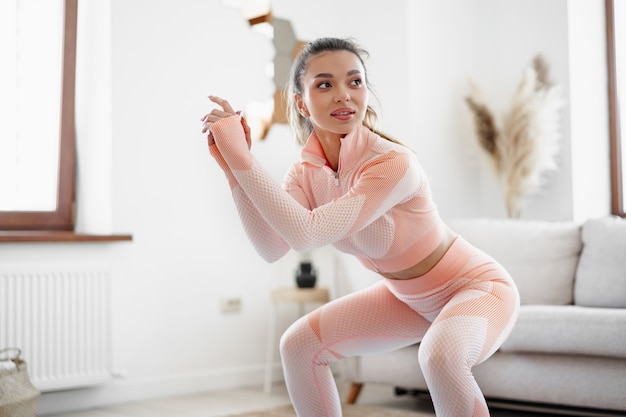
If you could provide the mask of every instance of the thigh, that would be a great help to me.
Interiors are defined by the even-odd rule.
[[[327,349],[341,356],[350,356],[388,351],[410,345],[420,341],[431,323],[395,297],[381,281],[367,288],[332,301],[309,314],[304,318],[319,340]]]
[[[517,289],[507,272],[496,264],[496,266],[482,271],[479,277],[475,277],[461,290],[456,293],[446,304],[432,325],[433,337],[439,337],[439,345],[445,344],[459,347],[471,353],[472,358],[466,357],[471,366],[482,362],[494,353],[504,341],[512,329],[517,318],[519,310],[519,298]]]

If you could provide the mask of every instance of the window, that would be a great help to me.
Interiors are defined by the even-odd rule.
[[[626,106],[620,107],[620,99],[626,98],[626,79],[623,74],[626,69],[626,5],[625,1],[606,0],[607,51],[609,90],[610,145],[611,165],[611,192],[612,198],[611,207],[612,213],[626,218],[626,205],[624,200],[626,195],[626,170],[623,164],[626,159],[626,148],[622,142],[622,120],[626,120]]]
[[[2,53],[14,54],[8,62],[20,63],[4,67],[10,74],[3,74],[3,82],[13,83],[12,89],[17,91],[22,68],[20,65],[34,55],[18,49],[28,47],[28,32],[33,33],[30,28],[40,26],[28,16],[20,20],[16,16],[26,16],[35,8],[40,16],[39,7],[49,11],[42,16],[53,22],[55,15],[59,17],[58,39],[44,32],[38,35],[52,38],[51,49],[58,43],[61,47],[62,57],[49,56],[46,58],[39,56],[36,66],[52,74],[57,74],[55,88],[59,96],[57,100],[52,99],[53,103],[60,103],[60,111],[48,110],[37,110],[37,114],[25,114],[24,109],[13,103],[6,104],[14,115],[20,113],[14,128],[2,132],[3,156],[11,154],[10,158],[17,159],[18,140],[21,131],[24,135],[41,134],[47,129],[53,129],[53,133],[45,140],[52,143],[52,149],[39,152],[36,157],[50,156],[52,160],[52,174],[43,174],[47,177],[52,176],[52,202],[46,205],[34,203],[32,198],[24,197],[25,193],[3,192],[4,197],[0,209],[0,230],[73,230],[75,181],[74,97],[77,14],[77,0],[59,0],[55,3],[45,0],[39,2],[31,1],[5,2],[2,7],[12,7],[11,14],[3,14],[5,18],[13,18],[16,23],[2,26],[9,33],[4,33],[7,47],[2,49]],[[5,179],[18,177],[20,168],[12,162],[3,164],[6,170],[13,169],[12,173],[3,172],[6,188],[16,187]],[[18,127],[20,119],[26,120],[28,125],[36,127],[26,132]],[[25,91],[26,95],[23,102],[32,102],[36,98],[22,85],[21,91]],[[44,168],[46,164],[42,162],[35,162],[25,170]],[[53,116],[53,123],[47,122],[45,118],[49,113]],[[6,151],[12,146],[13,152]],[[26,41],[17,42],[18,38]],[[35,76],[42,74],[40,70]]]

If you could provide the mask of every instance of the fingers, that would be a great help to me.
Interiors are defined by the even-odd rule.
[[[219,105],[223,109],[214,109],[209,113],[205,115],[201,118],[201,122],[203,122],[203,126],[202,133],[206,133],[209,129],[210,124],[219,121],[220,119],[229,117],[233,115],[237,114],[227,100],[223,99],[219,97],[211,95],[207,97],[213,102]]]
[[[201,119],[202,122],[206,122],[208,121],[212,123],[215,122],[220,119],[229,117],[237,113],[229,113],[218,109],[214,109],[209,113],[203,116]]]
[[[246,134],[250,134],[250,128],[248,124],[247,123],[246,119],[242,117],[241,119],[241,123],[244,131]]]
[[[224,118],[229,117],[237,113],[229,113],[218,109],[214,109],[209,113],[205,115],[200,119],[203,124],[203,128],[202,133],[206,133],[211,123],[214,123]]]
[[[236,113],[227,100],[221,98],[216,96],[211,95],[207,97],[212,101],[220,106],[224,111],[225,112],[231,114],[229,115],[233,115]]]
[[[250,150],[252,142],[251,137],[250,128],[245,118],[241,116],[241,122],[244,132],[248,146],[248,150],[249,148]],[[242,112],[238,112],[239,115]]]
[[[222,119],[235,115],[239,115],[241,118],[241,122],[245,135],[249,150],[251,146],[251,139],[250,128],[245,119],[246,118],[241,117],[241,112],[234,110],[228,101],[217,96],[211,95],[207,97],[213,102],[221,107],[223,109],[214,109],[209,113],[203,116],[200,120],[202,123],[202,134],[209,132],[208,138],[209,146],[215,142],[213,135],[210,131],[210,125]]]

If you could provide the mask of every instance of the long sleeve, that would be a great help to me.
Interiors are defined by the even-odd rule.
[[[358,178],[347,192],[330,202],[311,209],[303,206],[278,185],[267,171],[263,168],[249,151],[237,115],[222,120],[211,125],[217,146],[225,161],[243,192],[272,229],[291,247],[297,250],[307,250],[337,242],[366,227],[399,203],[406,201],[418,192],[420,184],[419,178],[421,174],[416,163],[412,163],[411,156],[405,153],[391,152],[369,162],[361,168]],[[251,238],[263,246],[267,237],[258,234]]]
[[[239,216],[242,222],[245,231],[259,255],[268,262],[273,262],[281,258],[290,250],[290,246],[281,238],[263,218],[261,214],[238,184],[236,179],[217,148],[218,147],[214,144],[209,147],[210,153],[224,172],[227,178]],[[264,239],[259,239],[260,235]]]

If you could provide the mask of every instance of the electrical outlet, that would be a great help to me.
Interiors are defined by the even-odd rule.
[[[125,369],[117,369],[112,372],[112,375],[114,379],[123,380],[127,379],[129,376],[129,371]]]
[[[236,296],[224,296],[220,298],[220,306],[222,313],[227,313],[240,312],[242,305],[242,301],[240,297]]]

